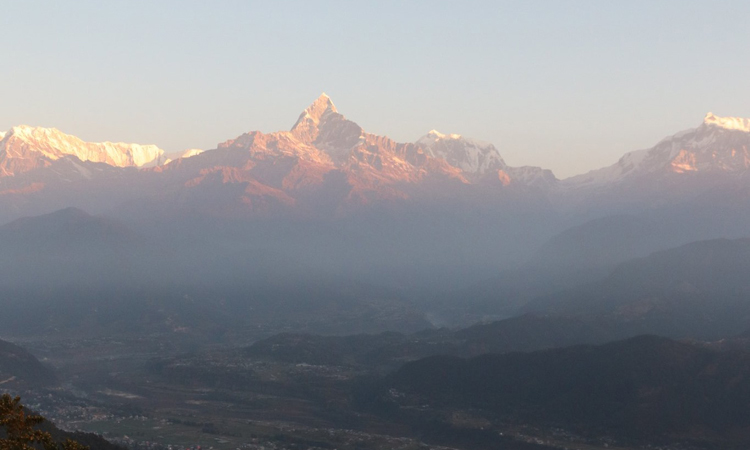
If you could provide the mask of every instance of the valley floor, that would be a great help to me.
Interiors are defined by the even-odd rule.
[[[20,392],[25,403],[43,414],[65,429],[96,432],[115,442],[132,449],[176,450],[199,449],[229,450],[234,449],[409,449],[577,449],[581,450],[655,448],[666,450],[687,450],[690,445],[630,446],[605,438],[588,439],[555,427],[543,428],[503,423],[476,411],[432,409],[429,405],[420,406],[419,417],[439,418],[444,427],[416,426],[359,408],[352,396],[352,386],[369,375],[366,370],[338,365],[288,363],[248,358],[238,348],[216,347],[164,357],[157,349],[165,344],[159,336],[131,341],[108,339],[26,341],[24,345],[58,370],[63,382],[59,388]]]

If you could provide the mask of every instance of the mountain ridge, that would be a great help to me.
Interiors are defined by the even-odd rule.
[[[737,117],[722,117],[709,112],[698,127],[682,131],[663,139],[652,148],[627,152],[615,164],[560,180],[568,187],[617,181],[639,173],[664,169],[674,173],[687,173],[713,169],[729,171],[750,169],[750,153],[741,135],[750,134],[750,119]],[[135,167],[144,168],[166,164],[180,158],[198,155],[202,150],[193,149],[168,154],[155,145],[115,142],[87,142],[53,128],[19,125],[0,133],[0,156],[2,175],[7,176],[44,166],[49,162],[35,160],[34,156],[54,160],[67,156],[76,156],[80,161],[102,162],[115,167]],[[369,134],[360,126],[341,115],[330,97],[323,93],[304,110],[288,132],[265,133],[252,131],[219,144],[218,149],[247,145],[255,136],[273,136],[280,141],[286,139],[287,151],[291,142],[316,147],[317,153],[306,147],[291,153],[324,162],[344,162],[350,151],[363,144],[393,147],[395,142],[386,137]],[[411,144],[421,149],[425,156],[440,160],[468,175],[481,176],[493,171],[502,171],[498,175],[505,185],[515,179],[524,179],[517,176],[520,169],[531,170],[529,166],[509,167],[494,144],[455,134],[446,134],[432,130]],[[717,142],[724,147],[709,154],[716,162],[705,159],[707,150],[701,147]],[[536,171],[541,171],[548,180],[558,180],[549,169],[533,167]],[[732,143],[720,142],[727,134],[736,137]]]
[[[553,234],[595,218],[613,214],[632,214],[670,202],[679,203],[715,188],[736,188],[750,168],[748,119],[724,118],[708,114],[699,128],[676,134],[650,149],[627,153],[616,165],[560,181],[551,171],[535,166],[508,167],[497,146],[457,134],[445,134],[432,130],[415,142],[397,142],[389,137],[372,134],[340,113],[329,96],[322,94],[306,108],[288,130],[272,132],[250,131],[217,144],[215,148],[166,154],[159,147],[116,143],[88,143],[54,129],[14,126],[0,141],[0,197],[1,222],[75,205],[97,215],[124,204],[144,204],[157,211],[188,211],[220,217],[244,218],[293,217],[339,218],[368,211],[384,210],[397,214],[407,209],[465,215],[470,209],[501,217],[544,217],[548,224],[539,224]]]
[[[563,181],[568,187],[599,186],[609,183],[618,183],[649,175],[662,173],[683,174],[705,172],[714,172],[735,173],[750,169],[750,119],[734,117],[720,117],[709,112],[698,127],[682,131],[663,139],[651,148],[628,152],[612,165],[568,178]]]
[[[3,134],[0,144],[0,176],[11,176],[37,168],[48,166],[51,162],[67,156],[74,156],[81,161],[101,162],[116,167],[142,167],[152,164],[158,164],[159,160],[164,154],[163,150],[154,145],[129,144],[120,142],[86,142],[77,137],[63,133],[55,128],[32,127],[27,125],[22,125],[13,127]]]

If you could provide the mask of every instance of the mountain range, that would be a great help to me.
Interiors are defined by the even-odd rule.
[[[134,399],[151,399],[152,381],[159,380],[172,391],[175,385],[258,391],[263,419],[268,421],[268,393],[292,395],[278,405],[284,419],[302,403],[324,405],[324,416],[341,426],[351,427],[374,414],[442,443],[441,432],[482,437],[485,446],[464,443],[462,448],[498,448],[498,433],[527,433],[515,425],[609,439],[668,442],[673,439],[744,445],[749,421],[740,410],[747,397],[749,307],[746,268],[750,260],[750,120],[707,115],[697,127],[666,138],[651,148],[628,153],[613,165],[563,180],[541,167],[510,167],[494,145],[464,136],[432,130],[414,142],[402,143],[368,132],[339,112],[325,93],[301,113],[288,131],[244,133],[211,149],[189,149],[172,155],[153,145],[87,142],[54,129],[16,126],[0,136],[0,328],[8,339],[19,339],[66,369],[54,373],[20,348],[0,341],[0,382],[31,377],[15,369],[15,361],[53,385],[57,376],[103,400],[111,392],[136,392]],[[306,410],[320,427],[321,410]],[[513,448],[541,448],[533,439]],[[93,372],[77,364],[89,357]]]
[[[560,181],[545,168],[508,166],[496,146],[456,134],[431,131],[411,144],[369,133],[340,113],[325,93],[301,113],[289,131],[245,133],[204,151],[192,149],[172,155],[153,145],[87,142],[53,129],[15,126],[0,139],[0,223],[0,242],[7,250],[0,260],[2,286],[17,288],[65,285],[98,289],[104,286],[213,286],[234,296],[248,286],[271,286],[274,293],[291,278],[305,285],[325,286],[342,293],[350,283],[383,287],[386,297],[405,296],[420,305],[463,304],[486,314],[506,316],[533,299],[600,279],[626,261],[699,240],[750,237],[750,186],[748,182],[750,134],[749,119],[723,118],[709,113],[697,128],[678,133],[647,149],[628,153],[612,166]]]
[[[702,191],[731,180],[740,181],[750,165],[750,120],[718,117],[709,113],[700,126],[664,139],[652,148],[627,153],[614,165],[559,181],[551,171],[536,167],[508,167],[495,145],[455,134],[445,134],[433,130],[413,143],[398,143],[387,137],[371,134],[338,112],[330,98],[324,93],[302,112],[290,130],[265,134],[256,130],[226,141],[207,151],[193,149],[169,155],[155,145],[86,142],[52,128],[17,126],[3,133],[0,143],[0,199],[5,206],[1,221],[76,205],[94,214],[127,202],[168,202],[186,209],[217,215],[264,216],[285,213],[312,215],[346,214],[363,206],[468,201],[483,208],[503,197],[524,198],[532,192],[560,206],[610,200],[615,192],[620,198],[615,203],[622,205],[660,186],[660,193],[648,203],[697,192],[682,185],[685,180]],[[680,184],[680,188],[664,191],[664,187]],[[624,191],[634,191],[621,198]]]

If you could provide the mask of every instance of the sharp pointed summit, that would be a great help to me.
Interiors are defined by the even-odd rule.
[[[324,115],[328,113],[336,113],[337,109],[329,96],[324,92],[304,111],[313,117],[320,119]]]
[[[338,114],[337,109],[328,95],[322,93],[312,104],[301,113],[297,121],[291,129],[292,134],[296,137],[306,142],[313,142],[317,136],[320,123],[333,114]]]

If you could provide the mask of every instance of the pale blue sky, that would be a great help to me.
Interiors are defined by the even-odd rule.
[[[325,90],[342,113],[371,132],[388,135],[400,141],[414,141],[432,128],[493,142],[511,165],[541,165],[564,177],[615,162],[625,151],[649,147],[666,135],[698,125],[708,110],[718,115],[750,117],[750,2],[744,1],[383,1],[161,1],[44,1],[0,1],[0,42],[3,54],[0,73],[0,129],[19,124],[53,126],[87,140],[115,140],[156,144],[171,152],[189,147],[209,148],[249,130],[274,131],[291,127],[301,110]]]

